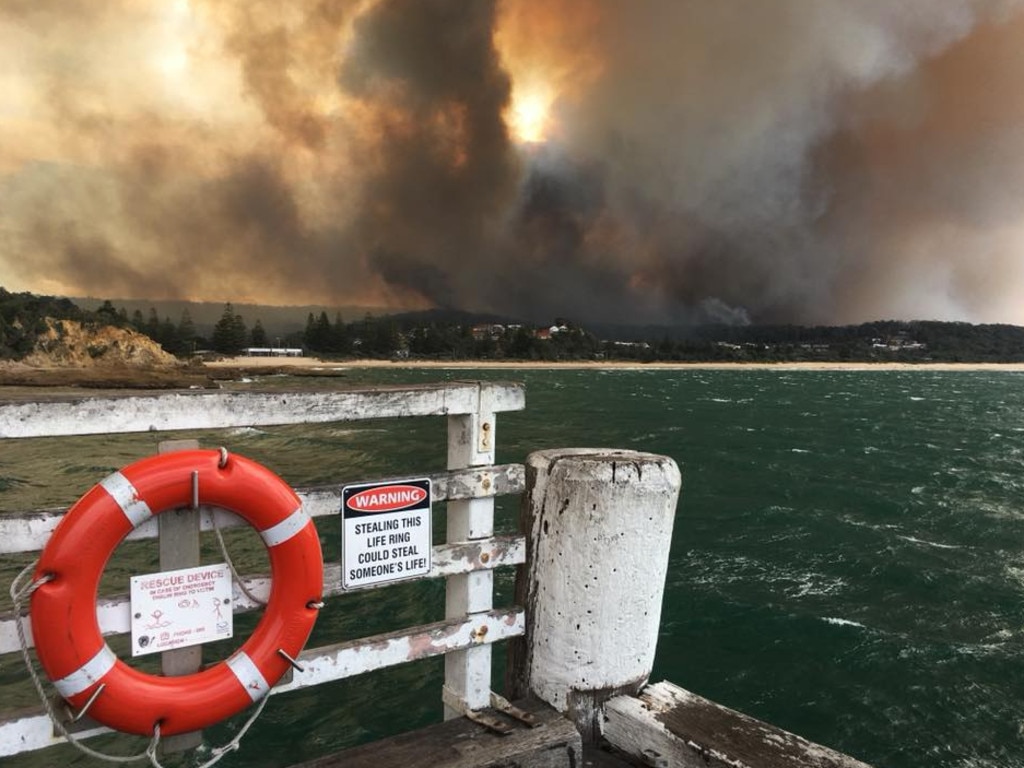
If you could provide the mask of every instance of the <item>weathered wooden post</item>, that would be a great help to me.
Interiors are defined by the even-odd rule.
[[[195,509],[177,509],[157,516],[159,535],[159,565],[161,571],[193,567],[201,564],[199,511]],[[162,652],[161,657],[161,668],[164,675],[175,676],[191,674],[199,671],[202,667],[202,644]],[[162,752],[168,754],[193,749],[201,744],[203,736],[201,730],[167,737],[161,740]],[[164,454],[180,450],[197,450],[200,446],[199,441],[194,439],[160,441],[157,452]]]
[[[533,693],[573,719],[585,742],[598,740],[602,704],[618,694],[636,694],[647,681],[653,667],[674,517],[682,479],[676,463],[668,457],[631,451],[596,449],[561,449],[532,453],[527,460],[521,523],[527,537],[527,564],[521,567],[516,586],[517,602],[526,607],[526,636],[511,649],[510,690],[515,697]]]

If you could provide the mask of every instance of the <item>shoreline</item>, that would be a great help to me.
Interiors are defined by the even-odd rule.
[[[275,358],[236,357],[203,364],[209,368],[259,369],[264,368],[290,368],[342,370],[356,368],[463,369],[499,369],[604,370],[746,370],[769,371],[882,371],[886,370],[905,371],[921,370],[938,371],[989,371],[1024,372],[1024,363],[963,363],[807,362],[751,363],[727,362],[657,362],[645,363],[625,361],[466,361],[385,360],[365,359],[333,361],[310,357]]]
[[[300,378],[344,378],[350,372],[389,368],[393,370],[480,371],[485,370],[514,372],[546,370],[610,372],[629,371],[867,372],[910,371],[1024,373],[1024,363],[845,363],[837,362],[723,363],[596,361],[462,361],[384,360],[362,359],[331,361],[312,357],[284,358],[235,357],[194,365],[185,365],[155,368],[123,366],[63,367],[58,366],[38,367],[0,361],[0,391],[4,399],[39,396],[44,389],[48,396],[74,392],[108,390],[129,391],[221,389],[229,382],[246,382],[250,377],[289,376]]]

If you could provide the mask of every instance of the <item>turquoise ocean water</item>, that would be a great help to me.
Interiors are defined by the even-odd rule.
[[[286,388],[406,383],[481,378],[522,381],[527,387],[527,411],[498,417],[498,462],[522,461],[531,450],[569,446],[629,448],[667,454],[680,462],[684,485],[675,527],[654,681],[664,679],[879,766],[895,768],[976,768],[1024,766],[1024,375],[1006,372],[669,370],[420,370],[352,368],[344,379],[272,378],[234,386]],[[259,724],[225,766],[284,766],[439,719],[442,663],[431,660],[272,699]],[[263,461],[296,485],[443,469],[445,437],[443,418],[235,431],[200,437]],[[112,442],[95,438],[0,443],[0,510],[67,504],[111,470],[154,450],[154,437],[144,434]],[[318,625],[313,642],[323,644],[442,617],[443,585],[420,582],[331,600]],[[30,705],[19,658],[0,656],[0,703]],[[91,763],[62,747],[3,761],[14,768]],[[514,529],[518,500],[499,503],[499,528]],[[327,558],[338,558],[338,528],[321,524]],[[512,573],[499,574],[497,604],[510,603]],[[229,739],[242,720],[208,730],[213,744]],[[8,583],[21,561],[12,558],[0,570]],[[113,741],[110,750],[131,750],[138,743]],[[434,534],[443,535],[443,509],[438,509]]]

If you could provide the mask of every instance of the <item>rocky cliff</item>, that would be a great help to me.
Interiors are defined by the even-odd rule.
[[[21,361],[25,364],[38,367],[87,368],[100,366],[105,367],[167,367],[177,365],[178,361],[148,337],[135,331],[111,326],[84,326],[79,321],[46,319],[47,330],[38,336],[34,350]]]

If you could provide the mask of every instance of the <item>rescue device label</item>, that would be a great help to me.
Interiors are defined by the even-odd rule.
[[[233,637],[232,585],[230,569],[225,563],[130,577],[132,656],[139,656]]]
[[[346,590],[428,574],[431,566],[432,523],[431,516],[431,488],[429,478],[394,482],[346,486],[343,490],[342,507],[342,586]]]

